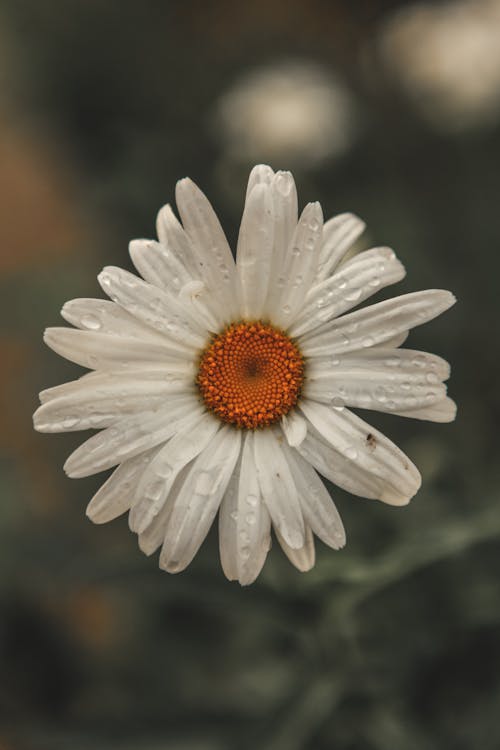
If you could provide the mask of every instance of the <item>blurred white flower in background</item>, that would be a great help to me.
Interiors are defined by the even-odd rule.
[[[355,131],[355,107],[351,96],[343,85],[321,66],[308,62],[292,61],[260,68],[244,75],[226,92],[222,95],[216,107],[215,122],[217,132],[229,157],[237,161],[267,161],[297,165],[315,163],[329,157],[341,154],[350,147]]]
[[[459,0],[444,4],[416,4],[397,12],[386,25],[381,37],[381,49],[384,62],[392,74],[397,78],[416,108],[425,119],[438,129],[449,132],[462,131],[494,122],[500,114],[500,0]]]

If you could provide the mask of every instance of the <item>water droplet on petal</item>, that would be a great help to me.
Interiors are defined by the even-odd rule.
[[[345,300],[348,302],[355,302],[359,300],[361,296],[362,291],[361,288],[353,288],[347,292],[344,296]]]
[[[84,314],[81,319],[81,323],[86,329],[93,330],[99,330],[101,327],[101,322],[97,316],[90,314]]]
[[[353,447],[349,446],[345,448],[344,453],[345,457],[349,459],[350,460],[356,460],[358,456],[357,450]]]
[[[344,399],[340,396],[335,396],[331,399],[330,404],[332,408],[338,411],[342,411],[345,407],[345,403]]]
[[[392,367],[397,367],[401,364],[401,360],[397,357],[389,357],[385,362],[387,366]]]
[[[156,501],[160,498],[164,488],[164,482],[160,480],[155,480],[149,484],[145,492],[146,497],[152,501]]]

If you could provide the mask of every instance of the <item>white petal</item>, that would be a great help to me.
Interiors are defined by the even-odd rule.
[[[360,218],[351,213],[343,213],[332,218],[325,222],[323,229],[322,241],[317,270],[315,277],[315,283],[322,281],[332,274],[347,252],[352,245],[364,231],[366,225]]]
[[[269,282],[268,297],[266,301],[264,314],[272,319],[277,297],[281,297],[283,287],[286,282],[288,271],[286,263],[287,254],[298,222],[297,193],[293,176],[288,172],[278,172],[274,175],[271,185],[272,189],[275,221],[274,226],[274,245]]]
[[[369,349],[373,349],[382,348],[386,349],[393,348],[397,348],[401,346],[407,339],[409,335],[409,331],[403,331],[388,340],[387,340],[375,345]]]
[[[72,329],[63,327],[57,328],[47,328],[44,334],[44,342],[56,352],[67,359],[89,369],[110,370],[136,370],[140,365],[145,368],[154,363],[160,363],[168,370],[174,360],[181,362],[185,361],[192,363],[193,355],[175,342],[170,342],[165,338],[163,343],[154,343],[147,339],[143,340],[110,334]]]
[[[196,279],[201,279],[203,276],[203,270],[192,244],[186,233],[174,213],[170,205],[167,204],[160,209],[158,214],[156,224],[157,232],[160,243],[176,256],[179,261],[186,269],[190,277]]]
[[[203,411],[193,397],[177,398],[167,406],[157,411],[131,415],[93,436],[75,450],[66,461],[64,468],[69,477],[78,478],[98,473],[155,446],[171,437],[178,429],[182,429],[183,421]]]
[[[161,333],[187,351],[204,345],[206,341],[205,330],[195,318],[192,311],[172,296],[155,287],[121,268],[110,266],[106,266],[98,276],[98,280],[104,292],[114,301],[147,325]]]
[[[144,239],[134,239],[129,244],[129,253],[136,269],[146,281],[173,294],[178,294],[183,285],[193,279],[173,252],[164,245],[156,241]]]
[[[234,472],[223,499],[219,516],[219,538],[221,561],[225,575],[230,580],[238,580],[241,585],[248,585],[256,579],[264,564],[270,545],[270,532],[271,522],[269,514],[261,496],[254,456],[254,434],[248,431],[245,436],[238,470]]]
[[[188,177],[176,183],[176,201],[182,220],[184,228],[192,244],[203,272],[203,277],[212,293],[218,295],[228,321],[236,316],[236,301],[234,292],[235,268],[235,263],[225,236],[218,219],[211,205],[204,194]]]
[[[282,268],[283,286],[276,295],[272,311],[273,322],[280,327],[288,328],[294,320],[310,287],[311,281],[314,276],[321,239],[322,225],[322,211],[319,203],[310,203],[304,209],[296,228]]]
[[[238,515],[238,490],[241,461],[241,456],[232,474],[221,502],[218,519],[219,523],[219,545],[220,557],[222,568],[227,579],[231,581],[238,580],[239,573],[238,568],[238,543],[236,526],[235,526]]]
[[[106,427],[128,414],[153,410],[165,403],[165,399],[173,394],[194,393],[194,384],[185,376],[169,376],[159,371],[137,375],[120,375],[103,372],[95,374],[94,378],[73,381],[50,390],[59,392],[44,404],[34,413],[34,426],[38,431],[47,432],[71,431]]]
[[[162,507],[158,513],[147,527],[142,532],[138,534],[138,545],[142,552],[148,556],[152,555],[164,542],[166,531],[173,507],[173,495],[176,494],[176,486],[180,488],[183,475],[182,472],[177,477],[173,487],[169,494],[169,499]],[[132,511],[129,514],[129,526],[132,527],[130,519]]]
[[[353,494],[368,498],[377,499],[382,489],[383,483],[367,471],[359,467],[334,448],[319,433],[313,426],[309,425],[308,432],[305,440],[297,449],[301,456],[305,458],[321,475],[340,487]]]
[[[326,544],[334,549],[341,549],[345,544],[346,538],[342,521],[330,494],[312,466],[296,451],[288,450],[287,457],[294,479],[297,485],[302,509],[305,521],[312,529],[315,534]]]
[[[415,495],[421,485],[421,478],[419,472],[405,454],[384,436],[348,410],[337,412],[315,402],[303,398],[301,408],[314,427],[346,461],[351,462],[359,469],[361,482],[365,481],[366,475],[372,475],[376,497],[390,505],[405,505]],[[301,445],[298,450],[303,454]],[[368,497],[374,496],[370,493]]]
[[[115,334],[122,337],[136,338],[142,341],[149,340],[154,343],[165,343],[164,336],[146,325],[112,301],[100,299],[75,299],[65,303],[60,313],[65,320],[79,329],[102,334]]]
[[[273,430],[267,429],[254,433],[254,450],[255,460],[261,493],[271,516],[273,523],[288,544],[296,550],[304,545],[304,524],[298,496],[297,488],[280,444]]]
[[[408,350],[390,350],[376,349],[366,352],[366,356],[361,352],[356,355],[343,355],[330,360],[337,362],[336,366],[324,367],[325,361],[319,366],[312,361],[304,388],[304,394],[307,398],[327,404],[337,410],[347,406],[370,409],[392,413],[431,406],[445,397],[446,387],[441,383],[442,376],[447,378],[449,374],[449,367],[445,361],[432,355]]]
[[[209,306],[208,291],[202,281],[193,277],[173,253],[160,243],[149,240],[133,240],[129,245],[129,252],[136,268],[147,282],[179,298],[197,321],[201,328],[217,331],[220,326],[220,322],[212,313]]]
[[[404,379],[416,377],[416,383],[432,383],[447,380],[450,374],[450,366],[444,359],[434,354],[417,350],[386,348],[381,346],[342,354],[330,353],[329,356],[315,357],[308,362],[308,377],[313,378],[327,374],[334,377],[336,372],[362,368],[378,373],[385,373],[391,379],[402,376]]]
[[[382,342],[386,342],[397,334],[427,322],[440,314],[453,305],[456,300],[450,292],[443,290],[426,290],[396,297],[353,312],[325,324],[310,334],[305,334],[299,341],[300,348],[304,356],[321,356],[328,346],[330,351],[341,353],[371,347]]]
[[[197,415],[186,423],[166,444],[151,462],[142,477],[138,487],[138,499],[131,511],[129,519],[130,528],[137,533],[143,532],[160,512],[165,502],[171,502],[168,497],[179,472],[205,448],[219,429],[221,422],[214,418],[212,414],[203,414],[201,417]]]
[[[289,330],[290,336],[299,336],[332,319],[341,315],[356,305],[362,302],[383,288],[404,278],[405,270],[390,248],[372,248],[361,253],[344,265],[331,277],[313,287],[307,295],[303,310]]]
[[[215,436],[213,440],[195,460],[177,497],[169,520],[165,538],[160,557],[160,567],[172,573],[179,572],[189,565],[207,534],[218,509],[239,455],[241,439],[241,433],[230,426],[223,426]]]
[[[441,423],[448,423],[454,421],[457,410],[457,406],[451,398],[447,397],[429,406],[426,406],[408,411],[403,411],[399,410],[394,413],[400,416],[411,417],[411,418],[436,422]]]
[[[299,446],[305,438],[307,433],[307,422],[297,409],[294,409],[282,417],[281,426],[290,446],[295,447]]]
[[[270,166],[262,164],[260,164],[253,167],[250,173],[248,181],[245,200],[247,200],[254,187],[260,184],[265,184],[269,185],[273,182],[274,172]]]
[[[138,541],[139,547],[144,554],[149,555],[153,554],[163,543],[165,538],[167,526],[172,512],[175,500],[181,489],[192,465],[192,461],[179,472],[169,493],[168,500],[151,522],[138,536]],[[129,526],[130,524],[130,514],[129,516]]]
[[[264,183],[258,183],[251,191],[246,200],[239,234],[237,250],[237,273],[241,300],[240,309],[243,318],[261,318],[269,282],[274,240],[274,220],[272,188]]]
[[[114,471],[93,497],[87,507],[86,514],[95,524],[102,524],[114,519],[128,510],[131,506],[138,483],[151,458],[158,449],[154,448],[125,461],[118,467]]]
[[[305,537],[304,545],[297,549],[290,547],[278,531],[275,532],[280,545],[290,562],[301,572],[306,572],[313,568],[315,563],[315,550],[313,534],[308,524],[306,522],[304,535]]]

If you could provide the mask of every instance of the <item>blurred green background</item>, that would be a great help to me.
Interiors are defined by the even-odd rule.
[[[496,0],[464,0],[426,5],[382,0],[347,2],[308,0],[201,1],[0,0],[0,288],[2,360],[0,368],[1,430],[0,575],[0,750],[293,750],[497,750],[500,746],[500,565],[498,344],[500,151],[500,3]],[[82,374],[42,345],[42,328],[60,324],[59,307],[73,297],[102,296],[94,276],[105,263],[132,268],[126,252],[129,238],[154,235],[155,211],[173,197],[175,180],[188,174],[208,193],[234,246],[249,167],[261,160],[295,172],[301,205],[319,198],[327,216],[350,209],[368,221],[363,244],[391,244],[407,266],[408,276],[395,293],[437,286],[454,290],[460,303],[445,316],[411,334],[409,346],[439,353],[453,363],[450,393],[460,405],[456,423],[443,425],[366,414],[411,456],[423,472],[423,488],[408,508],[394,509],[331,489],[347,529],[348,546],[338,554],[318,545],[318,564],[308,575],[295,572],[275,546],[257,583],[245,589],[226,581],[220,569],[215,528],[188,572],[170,577],[140,553],[124,519],[96,528],[83,515],[86,503],[103,480],[101,476],[73,482],[62,474],[63,459],[83,440],[81,434],[38,436],[30,425],[39,390]]]

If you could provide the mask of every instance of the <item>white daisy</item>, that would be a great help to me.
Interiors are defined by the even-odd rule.
[[[346,252],[365,227],[358,217],[345,213],[324,223],[319,203],[308,204],[298,219],[296,188],[291,174],[260,165],[250,173],[235,262],[216,215],[204,194],[187,178],[177,183],[176,198],[182,226],[168,204],[158,213],[158,241],[134,240],[129,251],[141,278],[117,267],[105,267],[98,280],[111,301],[78,298],[65,304],[61,314],[74,328],[49,328],[44,341],[59,354],[93,371],[75,381],[42,391],[34,422],[37,430],[48,432],[100,429],[69,457],[64,467],[69,477],[83,477],[117,467],[90,502],[86,513],[96,523],[106,522],[128,511],[130,528],[138,534],[140,548],[149,555],[161,546],[160,567],[178,573],[192,561],[219,510],[220,557],[226,577],[248,585],[258,576],[270,547],[272,526],[283,551],[300,571],[314,565],[313,533],[335,550],[345,545],[345,533],[335,505],[317,473],[355,494],[402,506],[418,491],[422,479],[413,463],[389,440],[346,407],[359,407],[440,422],[453,421],[456,409],[445,390],[450,366],[436,355],[399,348],[411,328],[432,319],[455,303],[450,291],[430,290],[404,295],[348,313],[378,290],[403,278],[404,268],[388,247],[371,248],[345,261]]]

